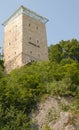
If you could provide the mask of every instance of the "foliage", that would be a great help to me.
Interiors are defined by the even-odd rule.
[[[59,44],[55,45],[51,45],[49,48],[49,59],[51,59],[47,62],[36,62],[30,65],[27,65],[21,68],[13,70],[10,74],[8,74],[4,73],[2,66],[0,62],[0,118],[0,129],[3,130],[33,130],[32,126],[32,122],[29,116],[30,113],[37,108],[37,104],[44,96],[71,96],[75,99],[72,103],[73,110],[78,112],[79,114],[79,104],[78,106],[79,98],[79,43],[77,40],[73,39],[70,41],[61,41]],[[64,109],[68,110],[68,106]],[[51,115],[48,116],[51,118]]]
[[[49,57],[51,61],[56,61],[57,63],[61,62],[62,59],[65,59],[70,58],[74,60],[79,62],[79,41],[75,40],[77,39],[71,39],[73,40],[63,41],[63,40],[60,42],[58,43],[60,44],[52,45],[49,47]]]
[[[32,130],[31,125],[32,127],[32,123],[29,117],[29,113],[34,109],[36,109],[36,105],[37,103],[40,99],[43,94],[46,90],[45,85],[47,81],[47,75],[48,68],[46,67],[44,67],[48,65],[47,63],[35,63],[29,66],[26,66],[19,69],[17,69],[13,71],[9,74],[2,77],[0,81],[0,96],[1,112],[2,114],[0,122],[2,130],[6,129],[10,130],[9,129],[21,130],[23,129]],[[45,72],[47,74],[44,76],[43,76]]]
[[[43,126],[41,130],[51,130],[49,126],[47,124]]]

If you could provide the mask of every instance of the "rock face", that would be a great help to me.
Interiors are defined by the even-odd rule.
[[[41,130],[41,129],[46,123],[51,122],[47,120],[53,120],[49,118],[53,118],[56,116],[53,114],[59,112],[58,104],[56,100],[57,99],[51,98],[50,98],[46,100],[45,102],[38,105],[38,111],[32,115],[32,120],[33,118],[36,125],[37,123],[38,128],[35,128],[35,130]],[[53,117],[51,115],[52,113]]]
[[[65,128],[65,130],[77,130],[77,128],[73,125],[67,125]]]
[[[34,113],[33,112],[32,117],[34,124],[34,130],[79,130],[79,118],[76,118],[72,113],[68,112],[62,110],[60,106],[61,106],[59,102],[59,99],[52,98],[48,98],[45,102],[39,104],[38,106],[38,110]],[[64,103],[62,104],[66,105],[68,104],[68,101],[64,99]],[[60,98],[61,104],[62,102],[62,101]]]
[[[77,130],[77,128],[73,123],[73,118],[72,114],[71,114],[68,112],[62,112],[61,111],[60,116],[56,123],[52,126],[50,126],[51,130]]]

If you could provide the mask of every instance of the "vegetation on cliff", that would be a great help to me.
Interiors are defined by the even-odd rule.
[[[27,65],[21,68],[13,70],[10,74],[7,74],[3,71],[2,60],[0,60],[0,129],[3,130],[33,130],[32,126],[33,122],[31,120],[29,116],[29,112],[30,113],[37,108],[37,103],[45,97],[49,96],[69,96],[73,97],[73,101],[71,106],[64,109],[66,110],[70,110],[76,113],[79,113],[79,42],[75,39],[70,40],[72,41],[62,41],[58,44],[49,46],[49,61],[45,62],[37,62],[30,64],[32,65]]]

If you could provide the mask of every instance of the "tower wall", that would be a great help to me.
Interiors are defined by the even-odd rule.
[[[30,17],[24,14],[23,15],[23,63],[26,64],[30,61],[44,61],[48,60],[48,53],[47,42],[46,35],[45,24],[42,23],[33,18]]]
[[[9,72],[14,69],[20,67],[33,61],[44,61],[48,60],[48,51],[46,35],[45,25],[44,22],[46,22],[46,19],[41,16],[39,16],[35,13],[23,7],[19,7],[21,8],[17,10],[4,24],[4,36],[3,53],[4,57],[5,69],[8,73]]]
[[[16,19],[12,20],[9,24],[8,22],[4,29],[4,41],[3,48],[3,52],[5,67],[6,71],[11,71],[11,70],[16,68],[22,66],[22,15],[19,15]]]

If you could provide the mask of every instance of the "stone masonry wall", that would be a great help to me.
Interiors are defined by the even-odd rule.
[[[44,24],[37,20],[31,17],[26,15],[27,14],[20,14],[14,19],[8,23],[6,25],[4,29],[4,38],[3,53],[4,57],[5,69],[8,73],[9,72],[14,69],[22,66],[29,63],[29,62],[36,61],[47,61],[48,59],[48,51],[46,35],[45,24]]]
[[[6,70],[8,70],[8,68],[12,70],[13,69],[18,67],[16,66],[21,66],[22,64],[22,55],[19,54],[23,54],[22,53],[22,15],[19,15],[18,17],[6,25],[4,29],[5,29],[4,32],[4,38],[3,51],[5,67]],[[19,60],[17,62],[16,64],[16,60],[13,59],[15,59]],[[20,59],[17,59],[18,56],[19,55],[19,58]]]
[[[36,20],[35,19],[28,16],[24,14],[23,15],[23,51],[24,55],[27,55],[27,53],[29,58],[25,57],[22,58],[26,58],[22,60],[25,61],[26,61],[26,62],[30,60],[30,61],[33,60],[44,61],[48,60],[48,52],[47,41],[46,36],[45,25],[42,23]]]

